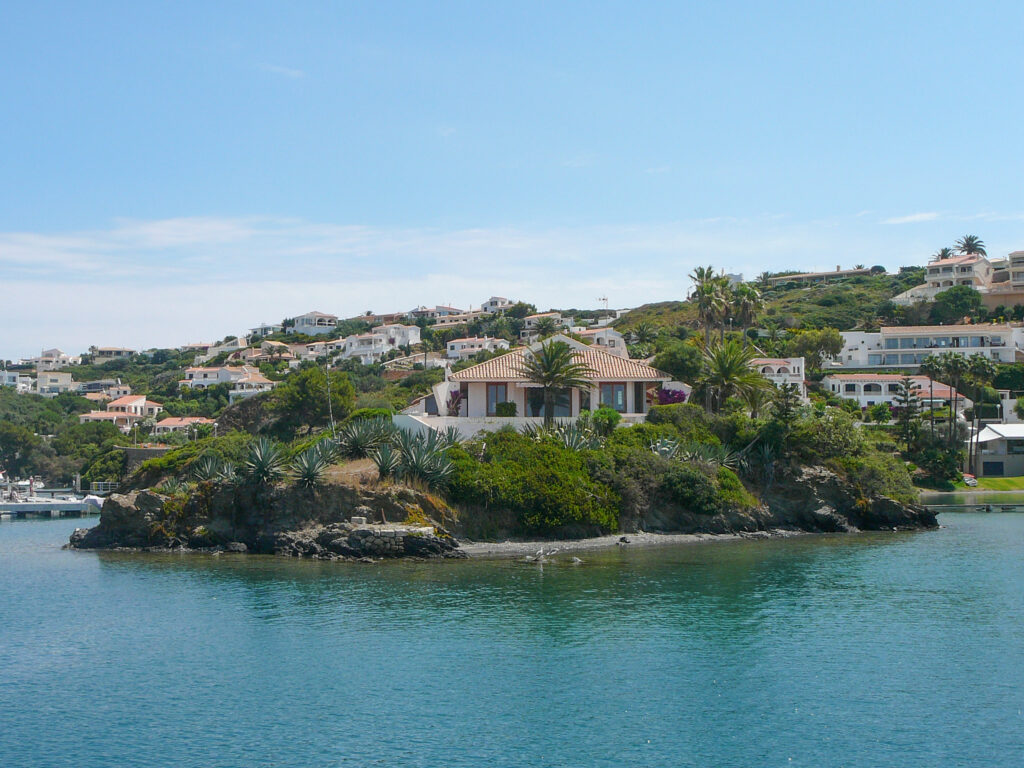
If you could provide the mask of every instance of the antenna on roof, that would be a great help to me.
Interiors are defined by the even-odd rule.
[[[597,301],[603,303],[604,309],[608,310],[609,306],[609,300],[607,296],[597,297]]]

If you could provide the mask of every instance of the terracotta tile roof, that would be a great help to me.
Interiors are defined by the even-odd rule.
[[[971,254],[969,255],[961,255],[952,257],[945,259],[929,262],[928,267],[930,268],[936,266],[967,264],[974,263],[980,260],[980,256],[976,254]]]
[[[754,358],[750,360],[750,365],[790,365],[793,363],[789,360],[778,358]]]
[[[143,403],[147,402],[144,396],[127,395],[129,396],[123,396],[108,403],[108,407],[113,406],[125,406],[138,404],[140,401]]]
[[[170,417],[157,422],[156,426],[165,427],[171,427],[188,426],[194,424],[213,424],[215,420],[204,417],[190,416],[184,417]]]
[[[559,312],[549,311],[551,312],[538,313],[526,316],[524,319],[528,319],[548,317],[555,316],[560,316]]]
[[[671,377],[641,362],[613,355],[598,348],[588,347],[577,351],[577,359],[588,366],[595,373],[587,378],[593,381],[621,381],[625,380],[668,381]],[[524,377],[519,373],[526,351],[524,347],[476,365],[453,374],[448,378],[453,381],[525,381]]]

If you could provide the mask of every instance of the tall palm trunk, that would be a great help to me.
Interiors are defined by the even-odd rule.
[[[929,376],[930,388],[930,415],[931,435],[933,442],[935,435],[934,399],[934,382],[931,376]]]

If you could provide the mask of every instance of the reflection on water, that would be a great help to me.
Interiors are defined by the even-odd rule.
[[[75,521],[0,525],[0,579],[19,586],[0,601],[0,645],[7,659],[0,680],[0,711],[9,713],[0,742],[0,765],[449,765],[453,766],[700,765],[1020,765],[1024,678],[1024,515],[943,515],[940,531],[816,537],[596,553],[543,565],[504,560],[366,564],[304,562],[261,557],[148,555],[60,551]]]

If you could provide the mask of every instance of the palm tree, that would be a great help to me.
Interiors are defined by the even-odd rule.
[[[633,330],[632,335],[635,342],[639,344],[646,344],[653,343],[657,337],[659,328],[650,323],[645,321],[638,324]]]
[[[580,357],[578,352],[565,342],[556,341],[541,345],[539,351],[526,353],[516,372],[527,380],[543,388],[544,410],[544,423],[550,426],[554,417],[555,395],[557,390],[573,388],[580,389],[591,386],[588,377],[595,375],[593,371]]]
[[[552,317],[543,317],[535,324],[535,331],[541,339],[549,337],[557,333],[559,329],[558,325]]]
[[[771,399],[771,394],[764,388],[759,387],[749,389],[743,392],[741,396],[750,413],[751,418],[756,419],[760,411]]]
[[[736,394],[743,396],[752,389],[766,388],[772,386],[770,382],[750,367],[751,353],[736,342],[731,340],[706,349],[704,353],[704,366],[703,383],[707,392],[714,392],[717,396],[717,406],[719,411],[728,398]]]
[[[936,252],[932,257],[932,261],[938,261],[947,259],[953,257],[956,253],[953,248],[943,247]]]
[[[957,401],[964,380],[969,370],[969,363],[963,356],[951,351],[947,351],[940,356],[944,375],[947,379],[948,384],[952,386],[955,391],[951,395],[951,416],[949,424],[948,438],[951,444],[955,436]]]
[[[711,327],[720,312],[720,307],[722,299],[721,294],[714,282],[706,282],[699,285],[695,290],[694,297],[696,301],[698,318],[704,329],[705,347],[710,346],[710,335]]]
[[[714,280],[715,289],[718,295],[718,303],[717,320],[719,324],[720,336],[720,342],[724,342],[725,338],[725,324],[733,317],[732,289],[726,277],[723,274]]]
[[[957,252],[963,255],[974,255],[987,256],[984,242],[978,237],[974,235],[965,235],[955,243]]]
[[[757,276],[756,281],[761,286],[766,288],[770,285],[769,281],[772,275],[772,273],[768,271],[764,271]]]
[[[763,308],[764,304],[760,293],[757,288],[752,285],[744,283],[737,286],[733,291],[732,296],[734,313],[741,326],[743,347],[747,347],[747,330],[756,318],[756,314]]]
[[[929,355],[922,360],[919,367],[919,373],[928,377],[929,381],[930,425],[931,433],[934,438],[935,427],[934,412],[934,383],[936,378],[943,374],[944,370],[943,364],[940,358],[934,355]]]

